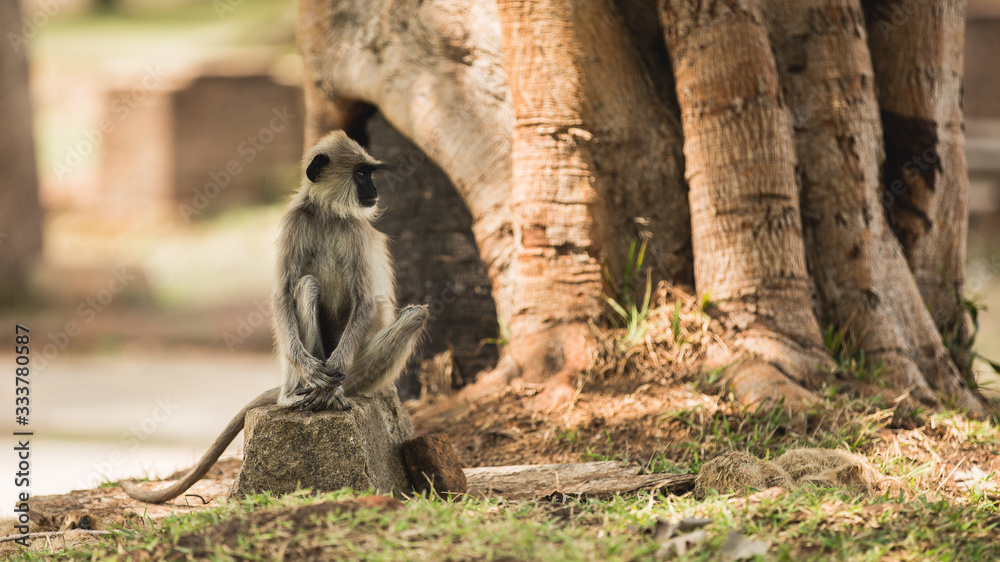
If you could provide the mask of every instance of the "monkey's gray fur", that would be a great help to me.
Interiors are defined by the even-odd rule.
[[[344,410],[351,408],[349,396],[372,394],[395,383],[422,331],[428,315],[427,306],[408,306],[396,315],[394,276],[385,235],[375,230],[370,221],[377,216],[377,191],[370,175],[384,166],[340,130],[325,136],[305,157],[301,189],[292,201],[282,221],[279,242],[278,278],[272,299],[274,334],[282,372],[282,386],[263,393],[240,410],[198,463],[180,481],[163,490],[146,491],[127,481],[120,484],[130,497],[157,504],[180,495],[205,474],[243,427],[247,410],[276,403],[316,411],[325,409]]]

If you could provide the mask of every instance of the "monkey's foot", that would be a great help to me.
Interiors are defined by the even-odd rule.
[[[350,410],[353,406],[350,400],[345,397],[341,386],[331,387],[308,386],[296,392],[296,396],[301,396],[303,397],[292,405],[303,411],[317,411],[328,410],[343,411]]]

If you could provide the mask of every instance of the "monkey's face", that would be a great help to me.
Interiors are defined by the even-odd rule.
[[[371,218],[372,214],[377,212],[374,208],[378,201],[378,192],[372,177],[374,172],[388,167],[370,156],[363,148],[341,131],[337,131],[325,137],[313,148],[307,156],[308,165],[305,170],[305,176],[309,183],[308,188],[313,195],[329,204],[331,209],[337,214],[362,218]]]
[[[372,178],[372,172],[381,167],[382,165],[373,166],[371,165],[361,165],[356,168],[353,179],[357,193],[358,200],[361,206],[366,207],[373,207],[377,202],[378,193]]]

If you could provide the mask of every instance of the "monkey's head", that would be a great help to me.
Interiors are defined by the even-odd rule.
[[[358,143],[351,139],[342,131],[338,130],[330,133],[321,139],[306,155],[303,185],[317,199],[328,204],[333,212],[339,215],[370,219],[377,213],[378,192],[372,178],[373,172],[390,167],[370,156]]]

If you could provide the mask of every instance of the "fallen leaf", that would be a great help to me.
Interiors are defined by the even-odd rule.
[[[652,531],[654,541],[663,542],[672,537],[677,533],[689,532],[712,523],[713,519],[684,518],[677,522],[671,522],[661,517],[657,517],[656,523]]]
[[[775,486],[752,494],[748,495],[750,496],[733,498],[729,499],[728,502],[738,509],[746,508],[746,505],[759,503],[765,500],[775,499],[786,493],[786,489],[780,486]]]
[[[756,555],[765,555],[768,551],[770,547],[770,541],[758,541],[750,539],[745,536],[737,530],[731,530],[726,541],[721,548],[720,553],[725,560],[741,560],[750,558]]]
[[[673,554],[680,556],[686,554],[689,548],[703,542],[707,537],[707,532],[704,530],[698,530],[693,532],[681,535],[662,542],[656,554],[658,558],[663,559]]]

